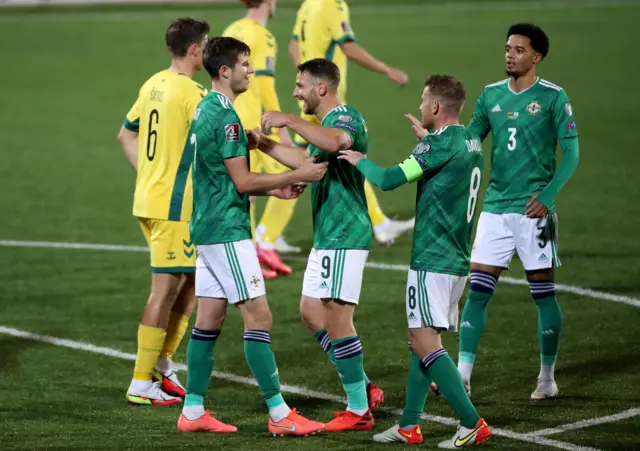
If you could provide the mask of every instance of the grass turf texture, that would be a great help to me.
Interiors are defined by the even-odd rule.
[[[454,2],[453,6],[408,1],[394,9],[377,2],[356,2],[352,8],[352,24],[361,43],[382,59],[407,70],[411,78],[406,90],[350,64],[348,100],[365,115],[371,137],[370,155],[376,162],[390,166],[407,157],[415,142],[403,113],[416,112],[424,80],[429,73],[453,73],[465,83],[469,95],[462,121],[467,122],[482,86],[503,78],[503,42],[508,25],[519,20],[539,23],[551,36],[551,52],[539,69],[540,76],[565,88],[571,97],[580,133],[581,161],[577,173],[558,198],[561,268],[557,282],[636,297],[640,297],[640,241],[636,239],[640,211],[633,121],[639,98],[636,86],[622,87],[639,69],[625,32],[636,24],[640,6],[584,7],[578,2],[550,9],[511,2]],[[190,8],[83,9],[0,12],[0,51],[8,65],[0,74],[3,106],[0,110],[0,145],[3,157],[0,239],[64,241],[143,245],[142,233],[130,213],[134,178],[114,137],[143,80],[169,63],[162,39],[168,20],[187,14],[210,21],[213,35],[242,14],[242,9],[196,6]],[[124,395],[134,365],[130,362],[0,335],[1,367],[0,448],[5,449],[194,449],[209,445],[267,449],[369,449],[371,433],[351,433],[284,442],[272,440],[266,431],[266,411],[257,388],[214,379],[207,403],[221,419],[238,425],[241,433],[232,436],[180,435],[174,430],[179,408],[137,409],[125,405]],[[634,326],[640,313],[635,307],[559,292],[565,323],[557,371],[562,397],[553,403],[532,404],[528,400],[538,369],[536,310],[526,287],[500,284],[492,302],[473,380],[473,397],[478,409],[491,425],[523,433],[626,410],[640,405],[640,369],[636,358],[640,351]],[[141,253],[0,247],[0,324],[32,332],[83,341],[135,353],[136,327],[149,289],[148,255]],[[406,344],[403,272],[367,269],[356,323],[363,341],[367,374],[386,391],[387,406],[402,407],[409,360]],[[275,318],[272,341],[283,382],[342,396],[336,372],[299,320],[298,306],[304,263],[293,260],[294,276],[268,282],[268,294]],[[640,449],[637,418],[548,437],[602,449]],[[277,85],[284,110],[297,111],[292,92],[294,75],[285,53],[296,11],[288,4],[269,25],[279,42]],[[216,370],[249,376],[243,355],[240,317],[232,308],[216,351]],[[286,233],[288,240],[309,250],[312,242],[309,198],[304,196]],[[395,192],[379,194],[386,214],[412,217],[415,187],[405,187]],[[393,264],[408,264],[412,237],[404,237],[389,249],[373,244],[370,261]],[[286,394],[285,398],[313,419],[328,420],[338,404]],[[451,426],[429,423],[423,425],[427,444],[434,445],[454,432]],[[496,437],[488,449],[544,449],[540,446]],[[426,412],[450,417],[454,416],[442,398],[428,398]],[[376,432],[391,425],[397,417],[385,412],[377,416]],[[458,354],[455,335],[444,340],[452,356]],[[507,275],[523,275],[518,262]],[[184,362],[185,341],[176,359]],[[203,72],[195,78],[207,86]]]

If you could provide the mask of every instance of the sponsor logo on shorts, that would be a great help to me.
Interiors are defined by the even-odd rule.
[[[416,317],[414,313],[412,312],[411,311],[408,317],[409,320],[416,319]]]
[[[550,259],[545,255],[547,254],[543,253],[539,256],[538,261],[541,262],[546,262]]]
[[[169,251],[168,253],[167,251],[167,258],[168,260],[172,260],[176,259],[175,253],[173,251]]]
[[[324,281],[319,285],[319,289],[327,289],[329,288],[326,282],[327,281]]]

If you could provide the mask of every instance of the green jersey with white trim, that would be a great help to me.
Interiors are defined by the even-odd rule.
[[[419,177],[417,191],[415,227],[410,269],[462,276],[466,276],[469,272],[470,258],[470,241],[484,163],[480,141],[462,125],[450,125],[440,129],[422,139],[414,149],[410,158],[416,160],[420,167],[407,161],[401,165],[408,180],[412,181]]]
[[[224,160],[244,156],[249,166],[248,138],[232,103],[226,96],[212,90],[199,104],[192,121],[187,143],[188,149],[193,155],[193,213],[190,225],[191,240],[197,245],[216,244],[251,239],[249,205],[249,195],[239,193],[225,166]]]
[[[478,99],[468,129],[483,140],[492,131],[491,177],[484,201],[483,211],[496,214],[511,213],[523,214],[527,209],[526,204],[533,194],[541,191],[549,184],[556,170],[556,146],[559,139],[577,138],[577,130],[569,97],[563,89],[540,78],[529,88],[518,93],[512,92],[507,79],[485,87]],[[554,212],[554,205],[550,205],[549,211]]]
[[[312,209],[314,233],[314,249],[369,249],[372,236],[372,227],[368,212],[364,188],[364,176],[353,166],[344,160],[339,160],[337,153],[328,153],[310,144],[309,149],[311,156],[317,156],[317,162],[328,162],[328,169],[323,178],[312,185]],[[364,119],[358,111],[347,105],[342,105],[327,113],[321,123],[323,127],[338,128],[346,132],[351,138],[351,149],[366,154],[368,145],[368,133]]]

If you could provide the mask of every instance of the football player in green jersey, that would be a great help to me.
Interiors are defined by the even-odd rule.
[[[313,158],[329,164],[327,174],[312,185],[312,207],[314,234],[314,244],[309,257],[302,288],[301,312],[303,321],[335,363],[347,394],[348,405],[346,412],[338,412],[333,420],[326,424],[325,431],[330,432],[371,429],[375,423],[369,409],[383,400],[383,392],[367,380],[363,367],[363,354],[361,342],[353,325],[353,315],[360,296],[363,273],[372,237],[372,228],[368,213],[362,174],[347,162],[338,159],[338,151],[352,148],[367,154],[368,136],[365,122],[361,114],[351,106],[342,103],[338,95],[340,72],[334,63],[326,59],[312,59],[298,66],[294,96],[303,103],[304,113],[316,115],[320,124],[315,124],[293,115],[277,112],[263,113],[263,130],[267,131],[272,127],[288,127],[309,143],[308,151]],[[272,144],[271,152],[285,146]],[[299,160],[304,152],[300,150]],[[266,148],[261,142],[260,149]],[[294,163],[286,166],[296,167]]]
[[[203,405],[213,368],[215,345],[225,318],[228,304],[236,305],[243,319],[245,356],[269,410],[268,430],[275,435],[309,435],[322,429],[324,424],[306,419],[290,408],[282,397],[276,363],[270,344],[272,317],[267,301],[264,283],[256,252],[251,240],[249,195],[270,195],[285,199],[298,197],[302,190],[295,183],[319,180],[326,171],[326,163],[316,164],[306,158],[296,170],[278,174],[258,174],[249,171],[249,151],[257,142],[248,138],[233,104],[236,97],[247,90],[252,69],[249,63],[250,48],[244,43],[229,36],[210,40],[205,47],[203,63],[212,80],[212,90],[199,104],[193,117],[181,164],[193,165],[194,208],[190,226],[191,236],[197,250],[195,290],[198,297],[197,319],[187,350],[187,378],[185,404],[177,428],[183,432],[235,432],[236,428],[213,418]]]
[[[531,294],[539,312],[538,329],[541,363],[537,387],[531,395],[532,401],[556,397],[558,390],[554,376],[562,321],[554,286],[554,268],[560,266],[557,244],[558,232],[554,201],[559,192],[572,176],[578,164],[579,152],[576,125],[570,100],[564,89],[537,76],[536,68],[548,53],[549,38],[539,27],[529,24],[515,24],[508,29],[506,47],[506,71],[509,78],[486,86],[477,101],[469,129],[481,139],[492,133],[491,175],[478,225],[472,256],[470,288],[461,320],[460,349],[458,367],[468,390],[479,341],[486,323],[486,308],[502,271],[508,268],[513,255],[517,253],[526,271]],[[563,152],[562,160],[556,169],[556,147],[559,142]]]
[[[394,189],[404,184],[418,180],[416,204],[416,224],[406,292],[406,308],[412,357],[405,404],[401,421],[386,431],[374,436],[376,442],[400,442],[412,444],[422,443],[423,439],[419,424],[431,380],[437,384],[460,419],[460,425],[453,438],[438,444],[443,448],[458,448],[483,442],[492,435],[488,426],[479,416],[470,400],[454,363],[443,348],[440,335],[442,331],[457,330],[458,304],[465,286],[469,270],[471,233],[481,180],[483,161],[480,142],[470,131],[460,124],[459,117],[466,98],[464,87],[455,77],[444,75],[433,75],[427,80],[420,107],[422,120],[417,127],[435,131],[423,136],[409,158],[402,163],[389,169],[381,168],[360,153],[352,150],[343,151],[339,157],[354,165],[369,181],[384,190]]]

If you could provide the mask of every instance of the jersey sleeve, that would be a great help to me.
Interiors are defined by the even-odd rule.
[[[355,35],[350,25],[348,5],[342,0],[334,0],[334,4],[329,8],[327,17],[330,31],[333,41],[339,44],[343,44],[343,43],[356,40]]]
[[[556,132],[556,135],[558,140],[577,137],[577,128],[570,99],[564,90],[563,90],[558,93],[553,109],[552,118]]]
[[[355,147],[359,141],[364,135],[366,133],[364,129],[364,124],[362,123],[362,119],[356,118],[352,116],[347,113],[337,116],[333,122],[332,127],[340,129],[346,132],[349,136],[351,140],[351,147]]]
[[[484,99],[485,91],[483,91],[476,102],[471,121],[467,129],[474,135],[480,137],[481,141],[485,139],[491,129],[491,125],[487,115]]]
[[[291,40],[299,41],[300,39],[301,32],[303,19],[302,20],[302,15],[299,11],[296,17],[296,19],[293,30],[291,38]]]
[[[451,158],[451,153],[445,148],[441,146],[437,137],[433,135],[428,135],[421,140],[414,149],[408,159],[400,165],[407,178],[407,180],[411,182],[419,178],[423,175],[437,170],[443,166]]]
[[[225,110],[216,122],[216,140],[219,147],[222,158],[225,159],[247,156],[248,152],[248,139],[237,113],[231,110]]]
[[[133,132],[139,132],[139,123],[141,112],[141,100],[142,96],[141,93],[127,114],[124,121],[123,126],[127,129]]]
[[[276,48],[276,40],[269,32],[257,50],[254,59],[253,57],[254,62],[253,66],[256,77],[263,76],[275,76]]]

